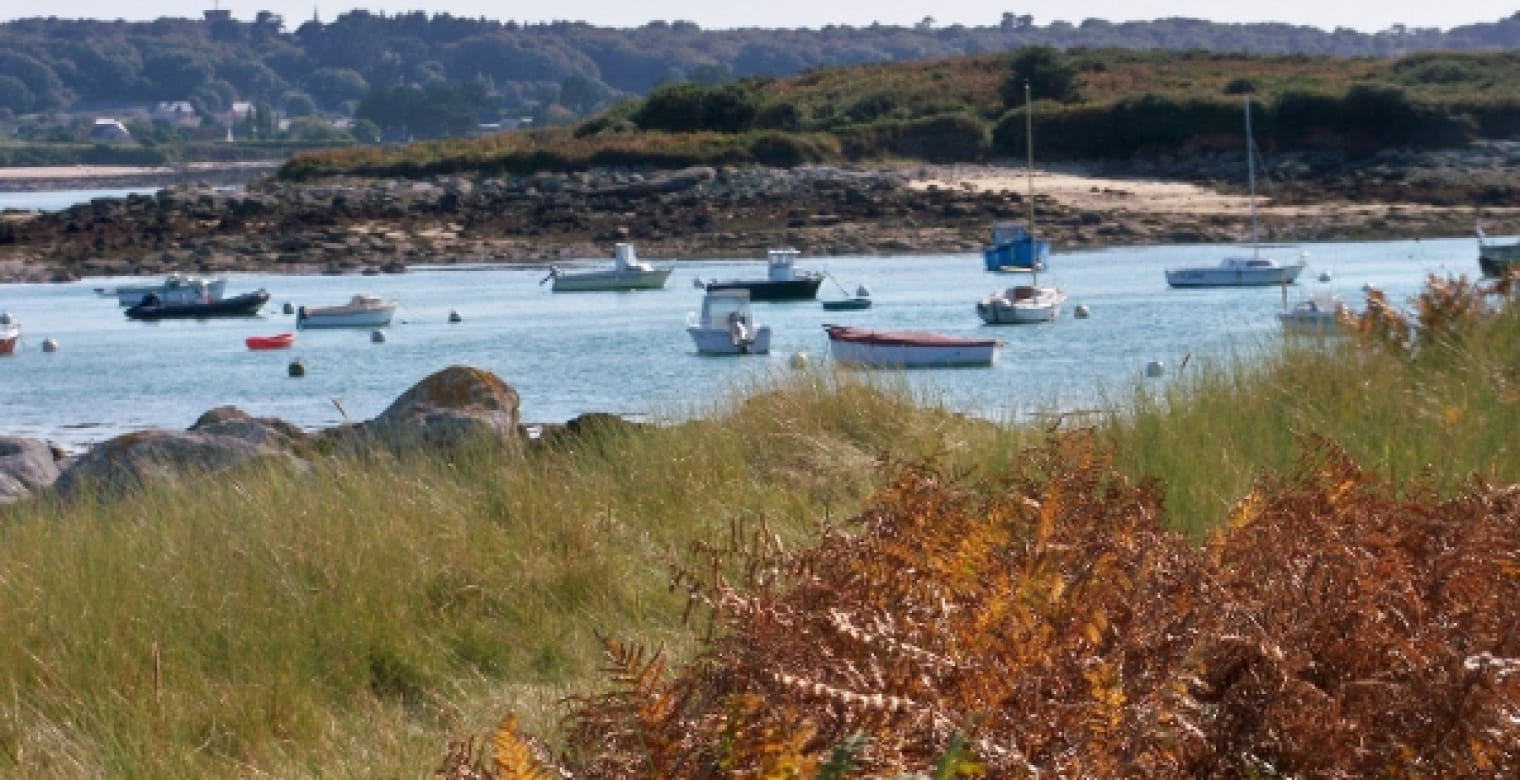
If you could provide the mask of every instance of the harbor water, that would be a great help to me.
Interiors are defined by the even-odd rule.
[[[1382,289],[1396,304],[1405,304],[1429,275],[1477,275],[1473,239],[1308,244],[1262,250],[1286,261],[1306,251],[1309,266],[1291,287],[1170,289],[1162,273],[1169,266],[1211,264],[1240,248],[1219,246],[1149,246],[1055,253],[1039,282],[1061,287],[1070,295],[1059,321],[1038,325],[982,325],[973,307],[979,298],[1028,277],[984,272],[980,256],[972,253],[885,257],[802,257],[797,266],[829,273],[818,298],[844,297],[865,284],[876,304],[860,311],[823,311],[818,301],[754,304],[754,319],[774,329],[770,355],[700,357],[684,329],[686,316],[701,305],[694,279],[763,278],[764,258],[679,262],[664,290],[619,293],[554,293],[544,284],[545,266],[421,266],[404,274],[371,276],[231,275],[226,295],[264,288],[273,296],[259,317],[149,322],[130,321],[116,302],[95,290],[145,279],[90,278],[70,284],[0,284],[0,307],[22,324],[24,336],[14,355],[0,358],[0,434],[43,438],[73,450],[124,432],[150,427],[185,428],[210,407],[229,405],[311,429],[373,417],[416,381],[448,365],[471,365],[494,372],[519,391],[524,422],[553,423],[594,411],[668,421],[703,414],[771,373],[789,371],[800,353],[817,365],[828,365],[823,323],[1001,338],[1006,344],[993,367],[910,371],[900,376],[912,389],[957,411],[1011,423],[1048,411],[1100,407],[1130,396],[1137,384],[1170,381],[1185,360],[1254,354],[1281,344],[1275,312],[1314,291],[1334,292],[1359,309],[1365,285]],[[342,304],[356,293],[375,294],[402,302],[382,341],[365,329],[299,331],[291,350],[249,351],[244,338],[296,330],[285,306]],[[293,378],[286,369],[294,359],[305,364],[305,376]],[[44,352],[44,339],[56,341],[57,351]],[[1082,305],[1091,316],[1073,316]]]

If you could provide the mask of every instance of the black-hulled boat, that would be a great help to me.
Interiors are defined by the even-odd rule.
[[[218,300],[172,303],[164,303],[154,295],[146,296],[142,302],[125,310],[126,316],[133,319],[145,320],[255,316],[270,298],[270,294],[264,288],[253,292]]]
[[[767,254],[768,272],[767,278],[752,280],[721,280],[706,282],[705,289],[709,291],[741,289],[749,292],[751,301],[777,301],[814,300],[824,277],[822,273],[796,269],[793,264],[800,253],[794,249],[770,249]]]

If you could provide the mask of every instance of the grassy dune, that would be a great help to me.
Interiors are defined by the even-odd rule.
[[[820,535],[820,521],[850,530],[868,504],[877,517],[909,512],[929,529],[940,511],[968,541],[982,534],[967,512],[902,478],[905,464],[926,465],[947,479],[990,489],[1044,470],[1082,489],[1093,458],[1064,461],[1050,454],[1050,432],[965,418],[909,392],[891,378],[803,371],[767,379],[684,424],[598,432],[542,450],[466,452],[450,458],[334,460],[301,477],[255,471],[145,490],[116,500],[29,504],[8,510],[0,539],[0,753],[0,774],[17,777],[425,776],[437,767],[450,740],[490,735],[504,715],[515,715],[526,732],[576,749],[590,766],[584,721],[565,722],[564,697],[607,691],[602,636],[664,651],[677,671],[702,651],[702,624],[683,621],[688,593],[754,582],[758,549],[809,550],[839,533]],[[1453,496],[1472,487],[1474,474],[1496,483],[1517,482],[1520,415],[1520,311],[1488,301],[1467,285],[1436,283],[1424,298],[1414,348],[1393,341],[1386,324],[1366,323],[1360,338],[1292,345],[1260,365],[1194,364],[1160,395],[1138,395],[1086,436],[1122,479],[1156,488],[1159,523],[1198,538],[1236,514],[1264,473],[1287,473],[1325,436],[1368,473],[1410,495]]]

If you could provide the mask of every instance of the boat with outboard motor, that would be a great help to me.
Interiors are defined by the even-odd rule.
[[[389,325],[399,304],[398,300],[387,300],[372,295],[356,294],[345,304],[321,307],[300,306],[297,310],[296,327],[300,329],[358,327],[383,327]]]
[[[0,355],[12,355],[21,337],[21,328],[12,315],[7,312],[0,312]]]
[[[140,320],[183,319],[193,319],[225,317],[256,316],[264,304],[268,302],[270,295],[265,289],[215,301],[201,302],[165,303],[150,293],[143,301],[126,309],[125,314],[128,318]]]
[[[704,296],[700,313],[688,314],[686,329],[693,340],[698,353],[713,355],[768,354],[771,340],[771,328],[767,325],[756,325],[751,315],[749,292],[742,289],[708,291]]]
[[[549,265],[549,274],[539,284],[552,280],[551,291],[557,292],[623,291],[662,289],[673,269],[674,264],[658,267],[638,259],[634,246],[629,243],[618,243],[614,245],[613,266],[609,269],[585,271],[567,271],[555,265]]]

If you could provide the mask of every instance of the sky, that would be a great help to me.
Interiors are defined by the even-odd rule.
[[[563,0],[533,5],[486,0],[138,0],[124,4],[118,0],[67,0],[56,7],[23,0],[6,0],[0,4],[0,19],[53,15],[63,18],[146,20],[164,16],[198,18],[204,9],[216,7],[231,11],[235,19],[250,21],[260,9],[282,14],[289,31],[316,14],[326,22],[355,7],[388,15],[413,11],[526,22],[569,20],[607,27],[638,27],[652,20],[691,21],[706,29],[746,27],[819,28],[830,24],[864,26],[874,22],[908,27],[930,16],[936,25],[988,26],[997,24],[1005,12],[1031,15],[1039,27],[1061,19],[1075,24],[1092,17],[1113,22],[1185,16],[1226,23],[1281,22],[1330,30],[1340,26],[1371,33],[1394,26],[1449,28],[1479,22],[1493,22],[1520,11],[1515,0],[1462,0],[1458,2],[1391,2],[1387,0],[1280,0],[1259,4],[1213,0],[942,0],[888,0],[822,3],[815,0],[768,0],[747,3],[700,0]]]

